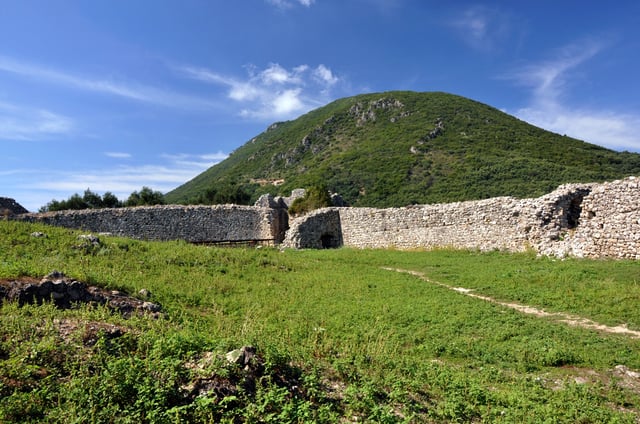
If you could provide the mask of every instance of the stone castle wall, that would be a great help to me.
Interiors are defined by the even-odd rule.
[[[582,200],[580,218],[578,223],[574,228],[562,233],[562,237],[555,244],[555,249],[549,245],[539,249],[541,253],[549,255],[557,254],[579,257],[599,258],[608,257],[613,258],[640,259],[640,178],[628,178],[621,181],[592,185],[592,191]]]
[[[28,213],[28,210],[21,205],[17,203],[14,199],[4,197],[0,197],[0,217],[7,216],[20,215],[18,214]]]
[[[108,232],[116,235],[148,240],[184,240],[197,243],[209,243],[237,241],[273,240],[279,243],[284,236],[282,210],[266,207],[257,207],[230,205],[204,206],[183,206],[171,205],[142,207],[52,212],[20,215],[17,219],[95,232]]]
[[[342,245],[360,248],[395,248],[402,249],[447,247],[465,249],[521,251],[532,249],[544,255],[587,257],[594,258],[621,258],[640,259],[640,179],[631,177],[624,180],[601,184],[574,184],[562,186],[550,194],[534,199],[516,199],[508,196],[476,201],[383,209],[365,208],[326,208],[293,220],[283,245],[291,247],[331,247],[326,240],[342,240]]]
[[[209,243],[239,241],[272,240],[286,247],[301,248],[353,247],[370,248],[426,249],[447,247],[465,249],[520,251],[531,249],[543,255],[597,258],[640,259],[640,178],[630,177],[623,180],[600,184],[572,184],[561,186],[551,193],[535,199],[521,199],[502,197],[476,201],[382,209],[366,208],[327,208],[290,220],[283,203],[270,197],[261,198],[256,206],[161,206],[58,212],[16,215],[14,219],[42,222],[53,225],[151,240],[181,240]]]

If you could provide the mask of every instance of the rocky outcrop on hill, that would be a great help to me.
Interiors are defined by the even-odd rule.
[[[395,98],[389,97],[384,97],[377,100],[369,101],[368,104],[363,104],[362,102],[358,102],[349,108],[349,114],[356,119],[357,126],[361,126],[370,121],[376,121],[377,118],[376,111],[401,110],[404,108],[404,104]],[[395,122],[402,117],[407,116],[407,112],[395,117],[390,118],[390,122]]]

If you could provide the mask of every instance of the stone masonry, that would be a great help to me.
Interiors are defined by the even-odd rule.
[[[197,243],[237,242],[244,241],[273,240],[277,243],[281,242],[286,228],[280,208],[230,205],[204,206],[187,206],[169,205],[165,206],[131,207],[125,208],[67,211],[20,215],[17,219],[34,222],[41,222],[46,224],[95,232],[107,232],[115,235],[147,240],[184,240]]]
[[[292,248],[328,248],[335,247],[421,249],[444,248],[517,251],[533,250],[542,255],[640,260],[640,178],[630,177],[622,180],[605,183],[563,185],[551,193],[534,199],[518,199],[511,197],[499,197],[486,200],[382,209],[338,207],[321,209],[290,221],[283,199],[264,196],[253,206],[222,205],[214,206],[161,206],[57,212],[15,215],[13,219],[42,222],[47,224],[149,240],[165,240],[180,239],[192,242],[215,242],[270,240]]]
[[[366,248],[430,249],[447,247],[461,249],[520,251],[531,249],[543,255],[599,258],[640,259],[640,178],[630,177],[623,180],[600,184],[573,184],[561,186],[553,192],[537,199],[521,199],[502,197],[476,201],[382,209],[366,208],[325,208],[293,220],[283,245],[287,247],[333,247],[328,241],[342,241],[343,246]]]
[[[0,217],[17,215],[21,214],[28,213],[28,210],[18,203],[13,199],[4,197],[0,197]]]
[[[631,177],[621,181],[616,181],[609,183],[592,185],[591,192],[582,199],[580,217],[575,227],[563,232],[561,239],[556,241],[555,251],[552,246],[541,246],[540,252],[544,254],[565,255],[579,257],[600,258],[604,257],[634,259],[640,259],[640,178]]]

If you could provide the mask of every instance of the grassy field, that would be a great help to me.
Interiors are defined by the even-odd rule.
[[[534,255],[451,251],[333,250],[222,249],[177,242],[146,242],[103,236],[99,245],[88,245],[77,239],[78,231],[0,220],[0,279],[40,278],[55,269],[86,283],[134,294],[146,288],[166,314],[166,318],[139,316],[125,318],[102,307],[83,306],[61,311],[50,304],[21,306],[6,301],[0,309],[0,422],[150,422],[550,422],[640,422],[640,339],[628,334],[612,334],[565,323],[559,315],[538,317],[446,287],[466,288],[477,295],[584,318],[609,326],[623,326],[640,332],[640,262],[615,261],[555,260]],[[225,359],[225,353],[251,344],[258,352],[246,369]],[[48,237],[31,237],[34,231],[44,232]]]

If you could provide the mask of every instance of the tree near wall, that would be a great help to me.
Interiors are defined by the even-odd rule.
[[[106,192],[103,197],[87,188],[82,196],[76,193],[69,197],[68,199],[60,201],[54,199],[38,210],[41,212],[68,210],[96,209],[103,208],[121,207],[122,204],[112,192]]]
[[[161,192],[152,190],[151,188],[145,186],[139,191],[134,191],[125,202],[120,201],[114,194],[108,191],[102,196],[88,189],[84,192],[82,196],[77,193],[74,194],[67,199],[59,201],[54,199],[39,209],[39,212],[49,212],[65,210],[99,209],[102,208],[116,208],[126,206],[135,206],[165,204],[164,196]]]
[[[125,206],[133,206],[154,205],[158,205],[165,204],[164,196],[161,192],[152,190],[151,188],[144,186],[139,192],[135,191],[131,193],[131,194],[125,203]]]

